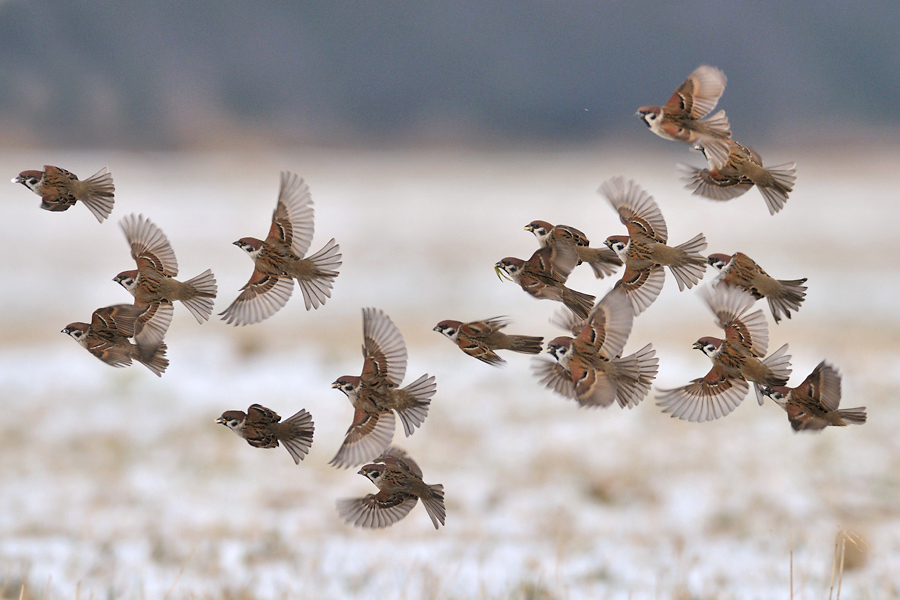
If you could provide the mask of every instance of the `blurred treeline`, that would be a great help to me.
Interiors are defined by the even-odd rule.
[[[900,4],[841,2],[685,2],[520,0],[513,2],[440,1],[337,1],[155,0],[147,3],[118,0],[8,0],[0,3],[0,122],[3,147],[48,146],[151,148],[203,147],[256,137],[282,142],[326,144],[563,141],[592,141],[640,126],[632,116],[638,105],[663,103],[682,79],[701,62],[720,66],[730,79],[721,103],[734,125],[754,139],[789,137],[817,131],[875,131],[900,125],[900,113],[895,109],[900,82]]]

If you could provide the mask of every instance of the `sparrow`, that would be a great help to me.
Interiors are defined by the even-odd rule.
[[[128,366],[135,360],[143,364],[155,374],[160,377],[170,363],[165,355],[167,348],[161,339],[157,342],[152,336],[142,341],[136,339],[137,344],[132,344],[128,339],[134,336],[136,320],[147,310],[140,306],[121,304],[96,309],[93,313],[91,323],[73,322],[60,331],[70,336],[97,358],[114,367]],[[148,330],[155,330],[152,319]],[[165,313],[154,318],[166,318]],[[171,311],[167,316],[171,320]],[[167,322],[163,330],[167,328]]]
[[[762,394],[774,401],[785,410],[792,427],[795,431],[819,431],[828,426],[845,426],[851,424],[865,424],[867,417],[865,407],[846,409],[839,409],[841,398],[841,376],[834,367],[822,361],[798,387],[775,386],[762,389]]]
[[[28,170],[22,172],[11,181],[15,183],[20,183],[42,198],[41,209],[57,212],[66,210],[78,201],[82,202],[101,223],[108,217],[113,208],[115,190],[112,177],[105,167],[90,177],[82,181],[74,174],[64,169],[45,164],[44,171]]]
[[[704,377],[693,380],[685,386],[669,390],[660,390],[663,394],[657,398],[657,405],[673,417],[694,422],[704,422],[727,416],[738,406],[748,392],[748,382],[753,382],[759,404],[763,403],[762,388],[785,385],[791,372],[787,343],[764,359],[768,344],[768,328],[761,309],[748,314],[755,300],[750,294],[737,287],[719,286],[701,290],[709,307],[716,316],[718,325],[725,330],[725,338],[701,337],[692,347],[701,351],[711,359],[713,367]]]
[[[690,288],[701,280],[706,268],[706,259],[702,254],[707,245],[705,236],[701,233],[679,246],[671,247],[667,245],[667,228],[661,212],[653,197],[631,180],[615,177],[603,183],[598,191],[610,201],[628,231],[629,236],[613,235],[604,242],[625,262],[625,269],[620,284],[631,302],[635,317],[644,311],[660,294],[664,280],[663,266],[668,267],[677,281],[680,291]]]
[[[562,395],[576,400],[581,406],[596,407],[608,407],[615,401],[622,407],[632,408],[647,396],[658,371],[658,361],[655,357],[655,351],[650,344],[630,356],[621,358],[621,354],[632,328],[634,315],[629,301],[620,287],[614,287],[594,308],[574,337],[560,336],[550,341],[546,351],[557,360],[534,360],[533,369],[542,384]]]
[[[288,451],[296,464],[305,458],[313,441],[314,425],[311,415],[304,409],[282,422],[280,416],[272,410],[258,404],[252,404],[246,412],[235,410],[226,411],[214,422],[227,427],[246,440],[250,446],[261,448],[277,448],[281,442]]]
[[[563,285],[577,263],[577,256],[573,247],[565,244],[553,244],[536,250],[527,261],[512,257],[507,257],[494,264],[494,269],[500,279],[502,270],[510,280],[518,284],[525,291],[536,298],[560,301],[577,315],[585,319],[594,303],[594,296],[572,290]]]
[[[361,464],[380,455],[391,444],[395,425],[394,412],[401,419],[406,437],[412,435],[426,418],[431,400],[436,391],[435,377],[426,373],[404,388],[399,388],[405,376],[408,357],[405,342],[398,328],[383,311],[373,308],[363,308],[363,324],[364,342],[363,347],[364,365],[360,376],[341,376],[331,386],[344,392],[354,408],[353,420],[337,453],[329,464],[342,468]]]
[[[725,201],[738,197],[755,185],[763,196],[770,214],[773,215],[782,209],[794,185],[796,178],[795,162],[787,163],[767,168],[763,167],[762,159],[755,150],[729,139],[729,152],[727,161],[723,166],[715,167],[707,149],[700,144],[693,147],[702,152],[710,164],[710,168],[700,169],[680,162],[679,167],[685,175],[686,188],[692,191],[694,195],[699,195],[712,200]]]
[[[730,128],[725,112],[721,110],[704,119],[716,105],[725,88],[726,78],[723,72],[717,68],[707,65],[702,65],[693,71],[672,95],[664,106],[646,106],[639,108],[636,114],[653,133],[665,139],[679,141],[693,145],[700,143],[706,149],[711,163],[716,168],[720,168],[727,164],[729,153]]]
[[[748,292],[756,299],[766,298],[776,324],[783,317],[791,318],[791,310],[797,311],[805,298],[807,287],[802,285],[808,280],[804,278],[793,280],[777,280],[768,275],[758,264],[745,254],[738,252],[733,255],[716,253],[708,256],[708,263],[720,272],[711,285],[724,284],[741,288]]]
[[[504,333],[500,330],[509,325],[510,321],[505,317],[496,317],[485,320],[465,323],[454,320],[443,320],[432,329],[442,334],[457,345],[466,354],[490,365],[499,366],[507,362],[497,354],[496,350],[508,350],[525,354],[539,354],[542,350],[543,337],[537,336],[511,335]]]
[[[620,258],[607,247],[597,248],[590,248],[590,243],[586,236],[579,230],[566,225],[552,225],[546,221],[536,220],[526,225],[524,229],[533,233],[539,242],[540,248],[556,243],[563,243],[574,247],[578,260],[577,264],[586,263],[590,265],[597,279],[613,274],[617,268],[623,264]]]
[[[314,215],[313,204],[308,185],[297,174],[282,171],[280,193],[269,232],[265,240],[249,237],[239,239],[233,243],[249,254],[255,265],[253,273],[237,298],[221,315],[226,322],[237,326],[257,323],[270,317],[286,304],[293,292],[293,280],[296,279],[304,298],[306,309],[317,308],[330,298],[333,282],[342,263],[339,245],[332,238],[321,250],[305,258],[314,233]]]
[[[153,223],[141,215],[130,214],[121,220],[120,225],[131,248],[131,255],[137,264],[137,269],[120,272],[114,279],[134,296],[136,306],[145,306],[167,302],[181,301],[190,311],[199,323],[205,322],[211,314],[217,291],[216,281],[212,272],[208,269],[199,275],[185,282],[181,282],[174,279],[178,272],[177,260],[170,244],[163,232]]]
[[[368,494],[361,498],[341,499],[337,501],[337,511],[347,523],[366,528],[378,528],[389,527],[406,516],[416,504],[418,500],[421,500],[435,528],[445,524],[445,512],[443,486],[439,484],[431,485],[424,483],[422,470],[405,452],[397,448],[391,447],[371,463],[363,466],[357,473],[368,478],[380,490],[375,494]]]

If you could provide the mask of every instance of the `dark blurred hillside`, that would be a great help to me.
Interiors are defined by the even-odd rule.
[[[773,3],[732,0],[701,9],[699,3],[611,2],[554,2],[525,0],[513,3],[445,2],[271,2],[178,0],[135,3],[107,0],[67,2],[32,0],[0,3],[0,122],[5,146],[201,147],[254,136],[290,143],[379,143],[591,140],[641,127],[632,114],[639,105],[662,103],[693,67],[706,62],[723,68],[730,80],[720,105],[728,111],[737,138],[787,137],[817,128],[874,129],[900,125],[900,112],[893,110],[900,84],[900,6],[896,3],[809,2]]]

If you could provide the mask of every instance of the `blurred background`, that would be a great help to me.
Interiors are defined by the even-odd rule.
[[[900,124],[898,112],[890,110],[900,86],[896,33],[900,20],[896,5],[881,3],[861,9],[852,2],[797,2],[788,9],[771,2],[728,2],[662,5],[652,2],[550,2],[525,0],[514,4],[420,2],[326,3],[221,1],[213,4],[191,0],[128,4],[103,0],[65,3],[7,0],[0,5],[0,111],[5,146],[152,149],[225,147],[249,139],[270,143],[336,146],[470,143],[503,146],[525,142],[590,143],[636,132],[633,111],[641,105],[662,103],[692,69],[707,61],[726,71],[730,82],[722,102],[742,138],[792,140],[800,136],[833,141],[836,134],[881,135]]]
[[[294,2],[50,2],[0,1],[0,174],[57,165],[85,178],[106,165],[116,181],[116,210],[101,226],[82,205],[57,214],[39,210],[39,198],[18,184],[0,189],[0,231],[7,253],[0,272],[0,598],[506,598],[822,598],[840,580],[846,598],[900,596],[900,447],[896,433],[900,354],[898,203],[900,8],[892,4],[739,2],[298,3]],[[635,180],[657,198],[675,245],[704,231],[711,252],[746,252],[778,279],[808,278],[809,296],[792,319],[770,325],[770,350],[790,343],[796,386],[824,358],[843,372],[844,407],[868,406],[868,424],[811,435],[794,433],[780,408],[748,399],[728,418],[705,424],[683,423],[660,413],[652,395],[634,410],[585,410],[541,387],[531,372],[531,357],[507,354],[506,368],[494,369],[465,356],[431,328],[442,319],[472,320],[508,314],[511,332],[554,337],[563,333],[548,322],[557,307],[496,279],[491,266],[505,256],[529,257],[537,243],[522,227],[536,218],[576,226],[596,245],[625,229],[596,190],[605,179],[621,175]],[[277,315],[257,325],[235,329],[215,317],[201,326],[179,305],[167,338],[171,366],[159,380],[140,365],[112,370],[58,331],[71,321],[87,321],[97,307],[131,301],[111,278],[133,265],[118,220],[141,212],[163,229],[177,254],[182,281],[212,267],[219,284],[216,312],[226,308],[250,276],[252,264],[231,242],[267,232],[282,169],[305,177],[317,206],[313,251],[336,237],[344,258],[331,300],[317,311],[305,312],[299,292]],[[437,376],[438,392],[424,426],[413,437],[395,439],[447,493],[447,526],[435,533],[421,506],[385,531],[357,531],[339,520],[333,501],[375,491],[364,477],[328,466],[351,419],[350,405],[330,382],[360,370],[363,306],[385,309],[406,338],[410,359],[406,382],[426,371]],[[798,183],[783,212],[770,217],[757,189],[727,203],[713,203],[684,190],[676,163],[703,164],[686,146],[655,137],[633,114],[640,105],[661,104],[699,64],[716,65],[729,77],[722,100],[736,139],[757,149],[768,165],[797,162]],[[677,387],[707,372],[709,360],[689,347],[698,337],[718,333],[696,290],[679,292],[669,276],[659,300],[636,320],[626,353],[652,342],[660,359],[659,388]],[[287,417],[303,407],[316,419],[316,438],[308,459],[296,467],[284,449],[256,450],[212,420],[256,401]],[[597,280],[580,266],[569,286],[602,297],[616,279]],[[833,568],[837,540],[845,565]]]

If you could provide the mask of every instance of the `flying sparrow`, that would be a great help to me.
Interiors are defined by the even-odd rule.
[[[405,517],[420,498],[436,530],[445,523],[445,513],[443,488],[441,484],[430,485],[424,483],[422,470],[407,454],[398,448],[390,447],[371,463],[362,467],[358,472],[373,482],[379,490],[377,494],[368,494],[362,498],[342,499],[337,501],[337,509],[340,515],[347,523],[366,528],[381,528],[390,526]]]
[[[105,167],[84,181],[79,180],[76,175],[64,169],[45,164],[44,171],[28,170],[22,172],[11,181],[15,183],[20,183],[42,198],[41,208],[50,211],[64,211],[80,200],[101,223],[108,217],[113,208],[115,190],[112,177]]]
[[[272,410],[257,404],[252,404],[246,412],[234,410],[225,411],[215,422],[224,425],[246,440],[250,446],[261,448],[277,448],[281,442],[288,451],[296,464],[305,458],[313,441],[314,425],[310,414],[304,409],[282,422],[280,416]]]
[[[625,269],[620,284],[631,302],[635,317],[644,311],[660,294],[664,280],[664,265],[669,268],[676,280],[681,291],[698,283],[703,277],[706,267],[706,259],[702,254],[707,245],[705,236],[701,233],[679,246],[671,247],[667,245],[667,228],[659,207],[653,198],[632,180],[615,177],[603,183],[599,190],[609,201],[619,214],[621,222],[627,227],[629,236],[614,235],[608,238],[605,243],[610,249],[614,250],[625,263]]]
[[[170,244],[163,232],[148,219],[140,215],[131,214],[122,219],[120,225],[131,248],[131,255],[137,264],[137,269],[120,272],[114,279],[134,296],[136,305],[145,306],[167,302],[181,301],[190,311],[199,323],[208,320],[213,308],[213,302],[217,292],[216,280],[210,269],[185,282],[180,282],[174,279],[178,271],[177,260]]]
[[[702,290],[705,301],[716,316],[718,325],[725,330],[725,339],[702,337],[694,343],[693,348],[700,350],[711,359],[713,367],[704,377],[692,380],[687,386],[669,390],[660,390],[663,394],[657,398],[657,405],[673,417],[694,422],[705,422],[726,416],[736,408],[747,394],[750,382],[754,383],[758,402],[763,403],[761,388],[785,385],[791,372],[787,343],[764,359],[768,344],[768,328],[761,309],[748,314],[755,300],[750,294],[737,287],[717,286],[710,290],[706,288]]]
[[[713,254],[708,257],[708,263],[720,271],[712,285],[724,284],[738,287],[748,292],[756,299],[766,298],[776,324],[783,317],[791,318],[791,310],[797,311],[805,298],[807,287],[802,285],[808,280],[804,278],[793,280],[777,280],[768,275],[758,264],[745,254],[738,252],[731,256],[724,254]]]
[[[743,194],[755,184],[763,196],[769,212],[773,215],[782,209],[794,185],[796,178],[795,162],[789,163],[767,168],[763,167],[762,159],[755,150],[729,139],[729,154],[726,164],[716,168],[713,163],[706,148],[699,144],[694,148],[702,152],[710,164],[710,168],[700,169],[682,163],[678,166],[685,174],[686,188],[692,190],[693,194],[720,201],[727,201]]]
[[[269,232],[265,240],[245,237],[233,243],[250,255],[255,264],[254,272],[236,300],[221,314],[226,323],[240,325],[257,323],[270,317],[287,303],[293,291],[293,280],[297,279],[307,310],[320,307],[331,295],[331,289],[341,263],[340,249],[333,238],[318,252],[304,259],[314,234],[314,210],[309,188],[298,175],[282,171],[280,193]]]
[[[537,250],[527,261],[512,257],[504,258],[493,266],[499,278],[501,270],[507,275],[510,280],[518,284],[525,291],[536,298],[560,301],[577,315],[585,319],[594,303],[594,296],[572,290],[563,285],[577,262],[577,256],[573,247],[565,244],[553,244]]]
[[[538,336],[511,335],[503,333],[501,329],[505,328],[510,322],[506,317],[495,317],[487,320],[465,323],[454,320],[442,320],[432,330],[439,332],[458,345],[463,352],[481,361],[491,365],[498,366],[507,362],[497,354],[496,350],[509,350],[525,354],[536,354],[541,353],[543,338]]]
[[[364,365],[360,376],[341,376],[331,385],[347,396],[354,408],[354,416],[341,447],[329,464],[342,468],[361,464],[381,454],[391,443],[395,427],[394,412],[401,419],[406,437],[410,436],[426,417],[431,399],[436,391],[435,378],[426,373],[404,388],[398,388],[405,376],[408,357],[405,343],[398,328],[383,311],[373,308],[363,308]]]
[[[535,360],[533,370],[543,384],[564,396],[575,399],[581,406],[608,406],[617,401],[621,407],[632,408],[647,396],[658,369],[658,360],[650,343],[632,355],[621,358],[621,354],[631,330],[634,316],[631,306],[624,292],[617,285],[597,304],[574,337],[561,336],[549,341],[547,350],[557,361]]]
[[[702,65],[693,71],[672,95],[666,104],[660,107],[646,106],[638,109],[637,114],[653,133],[665,139],[680,141],[693,145],[702,144],[715,168],[720,168],[727,163],[729,154],[730,127],[725,112],[721,110],[709,117],[704,119],[714,108],[723,92],[726,84],[726,78],[723,72],[717,68],[706,65]]]
[[[817,431],[829,426],[845,426],[851,424],[865,424],[867,417],[865,407],[846,409],[839,409],[841,398],[841,376],[835,368],[822,361],[804,381],[797,387],[776,386],[762,389],[762,394],[774,401],[785,410],[792,427],[796,431]]]
[[[532,232],[538,240],[540,246],[544,247],[556,243],[568,244],[574,247],[578,260],[577,264],[586,263],[590,265],[596,277],[601,278],[613,274],[617,268],[623,264],[620,258],[607,247],[597,248],[590,248],[590,243],[585,234],[573,227],[565,225],[552,225],[546,221],[536,220],[525,226],[525,230]]]
[[[114,367],[128,366],[135,360],[143,364],[155,374],[160,377],[170,363],[165,355],[167,348],[164,342],[150,337],[145,341],[137,340],[137,344],[133,344],[128,340],[135,335],[136,320],[144,313],[145,307],[121,304],[97,309],[93,312],[91,323],[72,322],[61,331],[70,336],[97,358]],[[171,318],[171,311],[155,318]],[[149,330],[157,329],[151,319]]]

